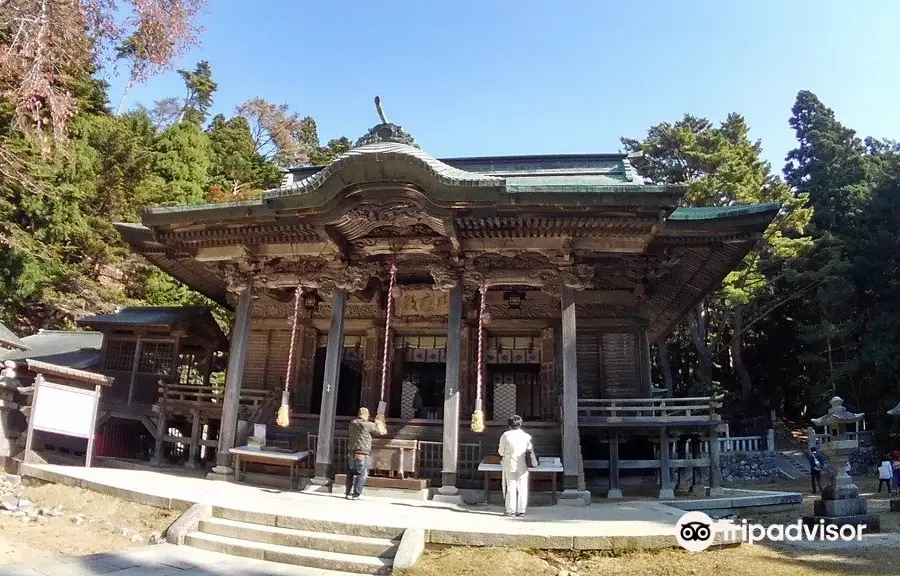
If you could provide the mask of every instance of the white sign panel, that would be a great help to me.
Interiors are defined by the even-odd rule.
[[[83,438],[91,438],[94,432],[93,428],[97,403],[97,393],[93,390],[88,390],[52,383],[45,381],[38,386],[37,397],[32,414],[34,429],[59,434]]]

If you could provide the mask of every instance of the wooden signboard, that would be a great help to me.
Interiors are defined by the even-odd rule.
[[[25,453],[25,461],[30,464],[36,461],[32,448],[34,430],[87,439],[87,445],[85,466],[90,468],[93,452],[98,409],[102,385],[109,386],[109,379],[100,375],[29,361],[29,368],[39,373],[34,379],[32,406],[28,422]],[[45,380],[44,373],[67,382],[66,384]]]

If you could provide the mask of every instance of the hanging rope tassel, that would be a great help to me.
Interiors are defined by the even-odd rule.
[[[480,289],[480,301],[479,314],[478,337],[477,373],[476,390],[476,404],[472,417],[470,429],[475,433],[479,433],[483,432],[485,428],[482,401],[482,394],[484,375],[484,339],[485,327],[489,320],[489,316],[486,310],[486,301],[487,285],[482,285]]]
[[[389,290],[387,298],[385,330],[380,397],[375,420],[376,431],[382,435],[387,433],[385,414],[387,405],[385,397],[389,363],[389,358],[391,353],[390,338],[391,325],[393,313],[393,300],[397,289],[396,280],[397,268],[392,262],[390,270]]]
[[[294,308],[289,353],[285,379],[285,385],[282,394],[281,405],[278,410],[276,422],[279,427],[288,427],[290,423],[290,414],[289,397],[291,381],[292,366],[296,340],[296,333],[299,314],[299,308],[303,290],[302,286],[299,283],[295,291]]]

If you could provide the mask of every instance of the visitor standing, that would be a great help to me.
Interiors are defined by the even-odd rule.
[[[505,500],[505,515],[510,516],[522,516],[526,513],[529,485],[529,476],[528,469],[529,465],[536,466],[534,455],[531,436],[521,429],[523,420],[519,415],[514,415],[508,418],[508,430],[501,435],[499,446],[499,453],[501,457],[502,473],[502,483]]]
[[[369,465],[368,461],[372,446],[372,434],[377,432],[375,424],[369,421],[370,414],[367,408],[363,407],[358,410],[358,417],[350,422],[349,427],[348,454],[348,465],[346,483],[345,498],[355,500],[361,496],[367,478]]]
[[[891,453],[889,458],[891,462],[893,471],[893,481],[895,489],[900,490],[900,449],[895,448]]]
[[[810,467],[812,494],[816,494],[818,485],[818,490],[822,490],[821,479],[821,472],[823,465],[823,461],[821,455],[819,454],[816,446],[810,447],[808,456]]]
[[[879,476],[878,493],[881,493],[882,485],[883,484],[887,485],[888,494],[891,495],[892,491],[893,468],[891,462],[888,460],[883,460],[879,468]]]

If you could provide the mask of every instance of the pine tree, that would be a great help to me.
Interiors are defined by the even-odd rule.
[[[187,92],[179,121],[185,121],[200,125],[204,124],[213,101],[213,95],[219,86],[212,78],[212,70],[208,61],[204,60],[196,65],[193,71],[179,70],[179,75],[183,78]]]
[[[728,352],[734,376],[739,380],[743,402],[749,403],[754,395],[753,384],[743,356],[743,340],[747,332],[765,315],[783,303],[774,290],[774,282],[781,273],[783,263],[806,249],[810,241],[803,233],[811,215],[805,205],[806,195],[795,195],[772,173],[769,165],[761,159],[761,144],[749,138],[749,127],[741,115],[731,113],[718,127],[705,119],[687,115],[675,123],[662,123],[650,128],[644,140],[622,138],[623,145],[630,152],[641,151],[643,155],[633,160],[640,173],[657,183],[684,184],[689,187],[683,201],[690,206],[729,206],[737,204],[782,203],[783,210],[765,233],[765,239],[744,260],[741,266],[727,276],[720,291],[712,295],[688,314],[687,325],[699,359],[698,376],[700,390],[707,394],[713,387],[713,369],[718,355]]]

